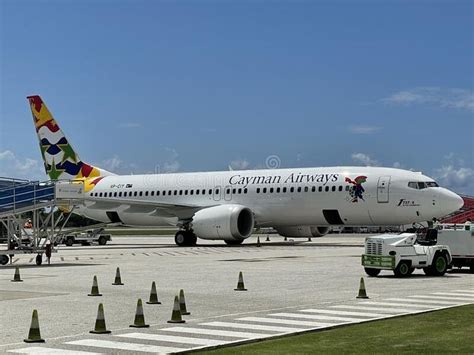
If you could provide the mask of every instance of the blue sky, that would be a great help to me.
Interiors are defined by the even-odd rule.
[[[26,97],[31,94],[40,94],[83,160],[120,173],[215,170],[264,167],[269,156],[277,156],[282,167],[349,165],[393,166],[422,171],[458,192],[474,194],[473,129],[474,107],[473,81],[474,16],[473,1],[148,1],[85,1],[57,0],[23,1],[1,0],[0,175],[35,178],[43,178],[40,154]]]

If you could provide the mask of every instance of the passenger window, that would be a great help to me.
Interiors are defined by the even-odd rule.
[[[179,195],[182,195],[183,194],[183,190],[179,190]]]
[[[122,197],[122,192],[119,192],[119,195],[117,196]]]
[[[171,195],[172,193],[172,191],[170,189],[168,192],[168,195]]]
[[[185,190],[184,193],[186,195],[188,195],[188,190]]]
[[[154,196],[155,192],[156,191],[151,191],[151,196]]]
[[[202,195],[205,195],[206,191],[205,189],[202,189]]]
[[[160,191],[156,191],[156,196],[160,196]]]
[[[271,193],[273,193],[274,189],[275,188],[270,188],[269,191]]]
[[[301,187],[298,187],[297,190],[299,192],[301,192]]]
[[[264,193],[268,192],[267,191],[267,188],[263,188],[262,191]]]
[[[99,197],[102,197],[102,193],[99,193]]]
[[[242,189],[240,187],[238,190],[238,194],[241,194],[242,193]]]
[[[117,197],[117,192],[114,192],[114,197]]]
[[[199,195],[200,191],[198,188],[196,191],[196,195]]]
[[[279,186],[276,190],[277,193],[280,193],[280,188]]]
[[[320,192],[324,191],[323,190],[322,186],[319,186],[318,191]]]
[[[283,187],[283,193],[286,193],[287,192],[287,188],[285,187]]]
[[[294,191],[294,187],[291,187],[290,190],[291,193],[295,192]]]
[[[212,189],[209,189],[209,195],[212,195]]]
[[[230,194],[231,189],[230,191],[229,187],[227,190],[226,188],[226,194]]]
[[[345,189],[347,191],[351,190],[350,189],[350,187],[348,184]]]
[[[330,191],[329,190],[329,186],[326,186],[325,189],[326,192]]]
[[[219,195],[220,192],[219,189],[215,189],[215,194],[218,195]]]
[[[235,187],[232,191],[233,194],[236,194],[236,190]]]
[[[316,187],[314,186],[312,186],[312,192],[315,192],[316,191]]]
[[[260,193],[260,188],[257,188],[256,191],[256,193]]]
[[[176,195],[177,195],[178,191],[179,190],[174,190],[173,194]]]
[[[339,190],[340,192],[343,191],[343,186],[339,186]]]
[[[309,191],[309,188],[306,186],[305,185],[304,191],[307,192]]]
[[[194,194],[194,190],[190,190],[190,195],[193,195]]]
[[[247,194],[248,190],[247,188],[244,188],[244,194]]]
[[[143,194],[143,192],[141,190],[139,193],[139,196],[142,196]]]
[[[148,196],[148,191],[145,191],[145,196]]]
[[[332,188],[331,188],[333,192],[336,191],[336,186],[332,186]]]

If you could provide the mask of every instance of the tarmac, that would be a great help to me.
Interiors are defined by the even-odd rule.
[[[260,235],[261,247],[256,246],[256,235],[245,241],[243,245],[230,247],[219,241],[199,241],[196,247],[176,247],[172,236],[117,236],[106,246],[63,246],[52,256],[51,265],[36,266],[33,255],[21,255],[14,258],[12,265],[0,266],[0,353],[91,354],[171,353],[251,341],[259,339],[427,311],[464,304],[474,303],[474,275],[467,269],[453,271],[442,277],[428,277],[419,269],[409,278],[395,278],[391,272],[382,272],[378,278],[367,278],[360,263],[365,235],[331,235],[321,238],[289,240],[270,234],[270,242],[265,242],[267,235]],[[169,324],[174,300],[180,289],[184,290],[189,315],[183,316],[186,324]],[[38,310],[41,337],[47,341],[43,344],[27,344],[22,341],[27,337],[34,308]],[[99,303],[103,303],[107,328],[112,334],[89,334],[94,328]],[[144,316],[149,328],[132,328],[138,297],[143,300]],[[147,305],[152,281],[155,281],[160,305]],[[369,299],[357,300],[360,277],[364,277]],[[94,275],[96,274],[101,297],[89,297]],[[235,291],[240,270],[243,274],[246,292]],[[116,267],[120,267],[123,285],[113,285]],[[11,282],[16,266],[20,267],[22,282]]]

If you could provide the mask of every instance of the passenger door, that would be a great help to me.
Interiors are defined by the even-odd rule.
[[[381,176],[378,181],[377,192],[377,199],[378,203],[388,203],[389,201],[389,190],[391,177],[389,176]]]

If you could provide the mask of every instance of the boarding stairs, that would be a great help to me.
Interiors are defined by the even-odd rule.
[[[0,266],[12,261],[14,254],[37,253],[36,261],[39,266],[42,262],[42,254],[46,251],[47,243],[53,245],[52,252],[57,252],[56,247],[63,235],[62,230],[66,224],[72,211],[79,205],[83,203],[84,193],[84,184],[80,181],[47,181],[43,182],[6,178],[0,178],[0,223],[6,231],[6,249],[0,247]]]

